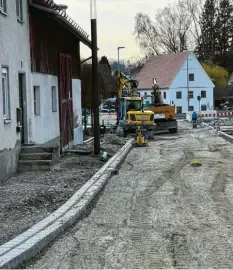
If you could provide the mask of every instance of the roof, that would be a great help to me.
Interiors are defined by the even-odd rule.
[[[167,54],[152,56],[149,58],[148,62],[146,62],[139,74],[138,74],[136,78],[139,82],[139,84],[138,88],[141,89],[151,89],[152,87],[153,82],[153,78],[156,78],[159,86],[161,88],[168,88],[174,79],[176,75],[184,63],[190,53],[189,51],[185,51],[187,52],[177,53]]]
[[[29,0],[29,2],[30,6],[38,9],[42,11],[47,12],[51,15],[61,24],[65,27],[76,36],[77,36],[79,40],[90,48],[91,48],[91,43],[92,43],[89,39],[89,35],[70,17],[67,15],[65,11],[61,10],[57,4],[52,0]]]

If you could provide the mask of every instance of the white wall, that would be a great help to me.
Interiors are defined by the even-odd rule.
[[[184,112],[188,111],[188,103],[187,99],[188,95],[187,80],[187,68],[189,73],[194,73],[194,81],[189,81],[189,91],[193,91],[194,94],[193,99],[190,99],[189,106],[194,106],[194,110],[199,110],[199,103],[196,96],[200,95],[202,90],[206,91],[206,98],[201,99],[201,104],[207,106],[207,111],[208,109],[212,110],[214,105],[213,95],[213,91],[214,85],[209,77],[204,70],[199,62],[191,52],[188,58],[188,67],[187,64],[187,59],[177,74],[175,78],[171,84],[169,88],[169,98],[174,102],[176,106],[182,106]],[[176,92],[181,90],[182,94],[182,99],[176,99]]]
[[[81,99],[81,81],[78,79],[73,79],[72,82],[72,88],[73,102],[73,106],[74,120],[75,118],[74,125],[74,144],[82,144],[83,142],[83,136],[82,117],[82,112],[81,108],[82,104]],[[77,120],[76,118],[77,116]]]
[[[43,144],[48,142],[60,136],[59,112],[59,107],[58,84],[58,77],[39,73],[32,73],[32,93],[34,86],[40,86],[40,115],[35,115],[33,109],[32,124],[32,142],[39,144]],[[55,112],[52,111],[52,86],[56,86],[57,100],[57,111]],[[33,98],[32,105],[34,109],[34,100]]]
[[[5,148],[7,149],[14,148],[17,142],[20,138],[20,134],[16,132],[16,108],[19,107],[19,99],[18,72],[25,73],[26,79],[26,99],[29,100],[32,98],[31,93],[30,65],[30,57],[29,34],[29,27],[27,13],[27,1],[22,1],[23,3],[24,22],[22,23],[18,22],[16,16],[16,1],[10,0],[6,0],[7,8],[7,15],[1,14],[0,12],[0,68],[6,65],[9,69],[10,98],[11,118],[11,122],[4,125],[3,112],[2,80],[0,79],[0,151]],[[31,114],[31,109],[30,104],[25,104],[25,114],[26,116]],[[28,129],[25,128],[26,141],[27,143]],[[1,69],[0,71],[0,76],[1,78]]]

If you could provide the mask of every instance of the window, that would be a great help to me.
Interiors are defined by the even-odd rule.
[[[176,92],[176,99],[182,99],[182,92]]]
[[[137,92],[138,97],[142,96],[141,95],[141,93],[139,92]]]
[[[189,99],[193,99],[193,91],[189,91]]]
[[[203,90],[201,92],[201,98],[206,98],[206,92],[207,91]]]
[[[0,0],[0,13],[5,13],[6,15],[7,11],[6,0]]]
[[[52,86],[52,112],[57,112],[57,97],[56,90],[56,86]]]
[[[201,111],[206,111],[207,110],[207,106],[205,105],[201,105]]]
[[[167,95],[166,94],[168,93],[164,92],[163,93],[163,98],[166,99]]]
[[[5,120],[9,120],[10,118],[10,100],[9,83],[9,75],[8,68],[2,68],[2,85],[3,103],[3,115]]]
[[[189,111],[194,111],[194,106],[189,106],[188,112]]]
[[[176,109],[176,113],[182,113],[182,107],[181,106],[177,106]]]
[[[144,96],[147,96],[147,92],[144,92]]]
[[[40,87],[38,86],[34,86],[34,114],[36,115],[40,115]]]
[[[194,75],[195,74],[191,73],[189,75],[189,81],[194,81]]]
[[[22,0],[16,0],[16,9],[17,17],[18,21],[23,22],[23,5]]]

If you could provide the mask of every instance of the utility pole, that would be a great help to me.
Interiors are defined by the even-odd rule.
[[[189,60],[187,57],[187,97],[188,107],[188,112],[189,110],[189,61],[188,60]]]
[[[91,18],[91,30],[92,50],[92,107],[94,115],[94,154],[96,155],[100,154],[100,134],[99,115],[99,99],[98,78],[98,60],[97,49],[98,51],[97,42],[97,32],[96,11],[96,1],[94,0],[90,0]]]

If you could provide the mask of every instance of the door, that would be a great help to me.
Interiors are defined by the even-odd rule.
[[[21,144],[23,144],[25,143],[24,128],[24,112],[25,94],[25,74],[20,74],[18,75],[19,87],[19,107],[21,110],[20,121],[21,131],[20,129]]]
[[[72,59],[70,55],[60,53],[60,74],[59,83],[60,105],[60,123],[61,143],[61,147],[63,148],[69,144],[73,139],[73,114],[72,93]]]

